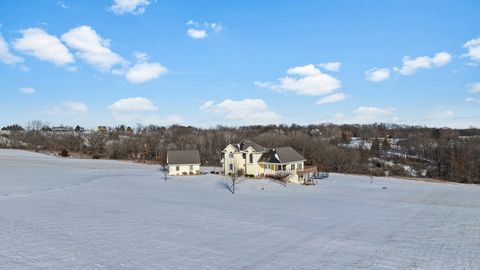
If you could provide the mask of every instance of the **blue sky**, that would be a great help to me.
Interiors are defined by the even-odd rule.
[[[167,125],[175,123],[205,127],[221,124],[232,126],[251,124],[283,123],[290,124],[391,122],[400,124],[459,127],[480,126],[480,5],[480,1],[222,1],[105,0],[99,1],[46,0],[37,1],[0,1],[0,125],[15,123],[25,124],[31,120],[44,120],[53,125],[65,124],[86,126],[128,124],[150,124]]]

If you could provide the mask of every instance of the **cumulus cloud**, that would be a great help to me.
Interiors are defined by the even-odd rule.
[[[32,94],[36,92],[34,88],[28,87],[22,87],[21,89],[20,87],[20,92],[24,94]]]
[[[200,109],[204,110],[210,108],[214,105],[214,101],[206,101],[204,104],[199,107]]]
[[[46,111],[47,114],[54,115],[66,115],[64,114],[71,116],[80,116],[84,115],[88,113],[88,106],[85,104],[80,102],[72,101],[68,101],[60,104],[61,105],[56,106],[51,109]]]
[[[255,85],[265,88],[269,88],[276,91],[283,91],[292,92],[301,95],[315,96],[328,94],[340,88],[341,86],[341,81],[330,75],[322,73],[319,69],[312,64],[303,66],[293,67],[287,70],[287,75],[279,79],[279,83],[264,82],[256,81]]]
[[[62,1],[58,1],[57,4],[58,6],[62,7],[62,8],[67,10],[70,9],[70,6],[69,6]]]
[[[468,50],[468,53],[464,54],[464,56],[468,57],[472,60],[475,61],[480,62],[480,38],[476,38],[466,42],[466,43],[462,46]]]
[[[326,70],[336,72],[340,71],[341,65],[341,63],[339,62],[326,62],[328,63],[323,63],[319,64],[319,66]]]
[[[469,88],[469,92],[472,93],[480,93],[480,82],[476,82],[476,83],[471,84]]]
[[[121,111],[125,112],[138,111],[136,112],[143,111],[154,111],[158,110],[158,109],[151,100],[141,97],[136,97],[132,98],[127,98],[121,99],[109,106],[109,109],[116,111]]]
[[[187,23],[188,28],[187,31],[187,35],[192,38],[195,39],[204,39],[208,36],[208,32],[212,31],[215,32],[219,32],[223,30],[223,26],[221,24],[217,23],[205,22],[201,23],[191,20],[190,19]]]
[[[139,123],[147,125],[151,124],[158,125],[164,125],[179,124],[183,122],[183,118],[177,115],[172,115],[162,116],[155,114],[151,113],[159,110],[152,101],[146,98],[140,97],[135,97],[133,98],[127,98],[121,99],[117,101],[108,107],[110,110],[113,117],[118,121],[122,123],[126,123],[131,124]]]
[[[23,59],[20,57],[14,55],[10,52],[9,47],[7,43],[4,39],[0,32],[0,61],[4,62],[6,64],[15,64],[23,62]]]
[[[394,70],[399,73],[403,75],[411,75],[415,73],[419,69],[429,69],[435,67],[441,67],[447,64],[451,61],[452,56],[448,53],[444,52],[439,52],[433,57],[423,56],[412,59],[408,55],[403,58],[403,66],[400,68],[395,67]]]
[[[30,28],[19,31],[24,35],[20,38],[14,41],[13,45],[16,50],[28,55],[33,56],[41,60],[51,62],[58,66],[63,66],[74,63],[74,57],[56,36],[48,34],[44,30],[37,28]]]
[[[109,9],[116,14],[121,15],[126,13],[130,13],[134,15],[142,14],[145,12],[145,8],[150,4],[150,0],[114,0],[112,5]]]
[[[387,68],[373,68],[371,69],[370,69],[365,72],[366,80],[374,82],[378,82],[383,81],[389,78],[390,76],[390,70]]]
[[[97,34],[95,30],[88,26],[83,25],[69,30],[68,32],[62,35],[62,39],[67,45],[69,47],[76,50],[76,55],[97,69],[103,72],[111,71],[116,66],[121,65],[125,65],[126,61],[119,55],[110,50],[110,41],[102,38],[101,36]]]
[[[476,103],[480,104],[480,98],[468,97],[465,99],[466,104],[467,103]]]
[[[270,110],[266,103],[261,99],[251,99],[235,100],[227,99],[215,105],[214,102],[207,101],[202,107],[206,107],[203,109],[209,109],[218,114],[223,115],[223,119],[228,121],[231,125],[246,124],[265,124],[278,123],[282,118],[282,116]]]
[[[203,39],[207,37],[207,34],[205,30],[202,30],[191,28],[187,30],[187,35],[194,39]]]
[[[346,99],[347,97],[347,95],[343,93],[334,93],[336,94],[329,95],[324,97],[315,103],[319,104],[322,104],[335,103]]]
[[[148,58],[147,54],[138,52],[135,54],[137,59],[137,64],[136,64],[128,70],[125,76],[127,80],[132,83],[142,83],[158,78],[162,74],[166,73],[168,71],[165,67],[158,63],[148,63]]]

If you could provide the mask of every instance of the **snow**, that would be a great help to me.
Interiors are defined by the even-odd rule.
[[[369,177],[333,174],[315,186],[303,186],[292,184],[285,187],[267,180],[244,180],[238,184],[236,194],[229,193],[224,186],[226,177],[217,175],[171,177],[165,182],[159,166],[145,165],[117,161],[65,159],[17,150],[0,150],[0,269],[308,269],[480,269],[480,190],[479,186],[422,182],[381,178],[374,178],[371,184]]]

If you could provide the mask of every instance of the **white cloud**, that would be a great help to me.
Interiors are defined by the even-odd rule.
[[[0,61],[4,62],[6,64],[14,64],[23,62],[24,60],[20,57],[13,55],[10,51],[7,42],[6,42],[0,32]]]
[[[328,63],[323,63],[319,64],[319,66],[326,70],[336,72],[340,71],[341,65],[341,63],[339,62],[326,62]]]
[[[309,65],[294,67],[287,70],[287,76],[280,78],[278,84],[267,82],[262,82],[256,81],[255,84],[260,87],[269,88],[278,91],[286,91],[293,92],[299,95],[304,95],[315,96],[328,94],[338,89],[341,85],[341,81],[330,75],[322,73],[321,71],[312,64]]]
[[[122,123],[126,123],[131,124],[140,123],[146,125],[152,124],[157,125],[164,125],[179,124],[183,122],[183,118],[177,115],[160,116],[156,114],[151,114],[151,113],[159,110],[152,101],[146,98],[140,97],[136,97],[134,98],[129,98],[121,99],[117,101],[108,107],[111,112],[113,117],[118,121]]]
[[[126,13],[130,13],[134,15],[143,14],[145,10],[146,7],[150,4],[150,0],[113,0],[113,4],[110,8],[110,10],[116,14],[121,15]]]
[[[67,101],[69,102],[64,102],[57,106],[51,109],[46,111],[47,114],[54,115],[62,115],[66,114],[70,116],[80,116],[85,115],[88,111],[88,106],[85,104],[80,102],[72,101]]]
[[[203,105],[199,107],[202,111],[203,110],[210,108],[214,105],[214,101],[206,101]]]
[[[357,108],[354,111],[356,114],[365,117],[372,117],[387,116],[392,114],[394,110],[393,108],[387,108],[373,107],[361,106]]]
[[[130,68],[126,74],[126,78],[129,82],[134,83],[141,83],[158,78],[163,73],[167,72],[167,69],[161,65],[157,63],[139,63]]]
[[[394,70],[403,75],[411,75],[415,73],[419,69],[429,69],[435,67],[441,67],[449,63],[452,57],[449,53],[443,52],[439,52],[433,57],[424,56],[418,57],[412,60],[408,55],[403,58],[403,66],[400,68],[395,67]]]
[[[475,38],[477,39],[473,39],[467,42],[462,46],[467,49],[468,49],[468,53],[467,53],[463,56],[469,57],[471,60],[480,62],[480,38]]]
[[[28,87],[22,87],[24,88],[20,88],[20,92],[26,94],[32,94],[36,92],[34,88]]]
[[[335,103],[346,99],[347,97],[347,95],[343,93],[334,93],[336,94],[329,95],[323,98],[316,102],[318,104],[322,104]]]
[[[71,8],[66,4],[64,4],[66,3],[62,1],[58,1],[57,4],[58,5],[64,9],[65,9],[67,10]]]
[[[219,32],[223,30],[223,26],[221,24],[217,23],[212,23],[208,22],[200,23],[193,20],[190,20],[185,24],[190,27],[187,30],[187,35],[192,38],[195,39],[205,39],[210,31],[217,32]]]
[[[480,82],[476,82],[478,83],[474,83],[470,85],[469,90],[470,93],[480,93]]]
[[[251,99],[235,100],[227,99],[217,104],[207,102],[203,105],[207,105],[207,109],[211,109],[218,114],[223,115],[223,119],[228,121],[228,123],[232,125],[245,124],[267,124],[278,123],[282,118],[282,116],[274,112],[270,111],[266,103],[261,99]]]
[[[70,30],[62,36],[62,40],[71,48],[77,50],[76,55],[102,72],[113,71],[113,68],[118,65],[125,65],[126,61],[119,55],[110,50],[110,41],[104,39],[96,33],[96,31],[89,26],[84,25]]]
[[[41,60],[51,62],[58,66],[62,66],[74,63],[74,57],[55,35],[50,35],[43,30],[38,28],[30,28],[19,31],[24,35],[20,38],[14,41],[13,45],[16,50],[26,54],[31,55]]]
[[[480,99],[478,98],[471,97],[467,97],[465,100],[466,103],[476,103],[480,104]]]
[[[151,100],[141,97],[136,97],[132,98],[127,98],[121,99],[109,106],[109,110],[110,109],[114,111],[132,112],[149,111],[154,111],[158,110],[158,109]]]
[[[135,55],[138,62],[132,67],[128,70],[125,76],[127,80],[132,83],[141,83],[158,78],[162,74],[166,73],[169,70],[158,63],[148,63],[148,56],[146,53],[136,52]]]
[[[202,30],[191,28],[187,30],[187,35],[194,39],[203,39],[207,37],[207,34],[205,30]]]
[[[441,112],[441,116],[444,117],[449,118],[454,116],[454,113],[452,111],[448,110]]]
[[[387,68],[374,68],[370,69],[365,72],[366,78],[366,80],[374,82],[378,82],[383,81],[389,78],[390,76],[390,70]]]

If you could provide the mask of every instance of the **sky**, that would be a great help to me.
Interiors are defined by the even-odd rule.
[[[207,127],[219,125],[236,126],[255,124],[373,123],[377,122],[455,128],[480,127],[480,1],[404,0],[379,1],[369,0],[348,1],[314,0],[254,1],[174,0],[99,0],[95,1],[51,0],[0,0],[0,126],[16,123],[24,125],[33,120],[42,120],[54,125],[94,127],[98,125],[166,125],[177,124]]]

